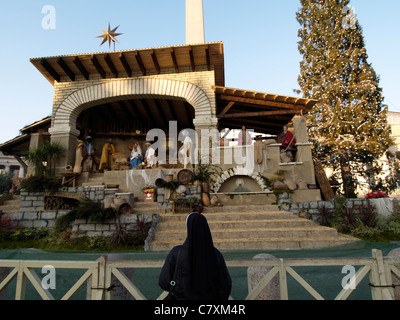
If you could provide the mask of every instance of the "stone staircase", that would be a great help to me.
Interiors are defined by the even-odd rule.
[[[13,197],[11,200],[7,200],[0,204],[0,210],[4,212],[5,213],[17,212],[20,211],[20,196],[18,195],[13,195]]]
[[[359,239],[339,234],[335,229],[319,226],[310,220],[299,218],[288,212],[279,211],[278,206],[268,205],[248,206],[228,206],[212,208],[205,208],[203,213],[207,219],[212,233],[214,244],[218,249],[223,251],[246,250],[283,250],[312,249],[336,246],[356,241]],[[185,222],[187,214],[161,214],[161,219],[157,227],[151,246],[151,251],[169,251],[175,246],[183,243],[186,238],[186,226]]]
[[[87,174],[86,172],[87,178],[83,177],[86,175],[83,172],[82,177],[84,180],[85,181],[81,183],[83,187],[88,186],[99,186],[104,185],[104,174],[102,173],[93,173]]]

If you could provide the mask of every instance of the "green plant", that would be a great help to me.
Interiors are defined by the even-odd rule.
[[[378,215],[375,208],[370,202],[370,201],[365,202],[367,203],[361,202],[361,203],[358,207],[360,218],[363,224],[368,227],[374,228],[376,224]]]
[[[103,222],[109,219],[116,218],[119,214],[117,210],[113,208],[102,208],[100,204],[90,200],[86,198],[82,200],[81,199],[78,207],[70,211],[68,214],[73,215],[77,219],[87,219],[91,222]]]
[[[48,191],[53,194],[58,191],[62,184],[61,178],[52,176],[37,176],[35,175],[21,181],[20,186],[21,189],[23,189],[28,192],[43,192]]]
[[[147,221],[145,215],[137,215],[137,221],[136,221],[139,232],[142,237],[145,238],[152,224],[152,221]]]
[[[78,207],[61,216],[58,217],[55,222],[55,231],[59,233],[63,232],[69,228],[74,220],[79,219],[86,219],[91,222],[103,222],[120,216],[117,210],[113,208],[102,208],[100,204],[92,201],[89,199],[84,199],[79,201],[80,202]]]
[[[64,148],[60,144],[56,142],[48,142],[46,141],[43,145],[36,148],[32,149],[28,152],[27,158],[30,163],[34,166],[34,171],[36,176],[44,176],[42,175],[50,176],[55,176],[56,161],[62,156],[64,152]]]
[[[171,190],[176,190],[179,186],[179,181],[177,180],[174,180],[166,182],[164,188]]]
[[[49,143],[51,142],[45,142],[43,145],[43,150],[47,161],[46,170],[46,174],[50,176],[54,176],[55,174],[56,164],[57,160],[61,158],[64,153],[64,149],[61,145],[60,143],[55,142]]]
[[[46,228],[28,229],[29,228],[19,229],[14,232],[14,233],[10,234],[9,239],[13,241],[31,240],[35,240],[40,239],[48,235],[49,231],[49,228],[45,227]]]
[[[258,176],[262,179],[264,187],[264,190],[268,190],[271,189],[272,185],[272,183],[271,179],[268,178],[264,176],[260,173],[258,173]]]
[[[356,226],[355,227],[350,233],[352,236],[365,239],[372,239],[376,237],[382,233],[382,231],[378,229],[365,225],[362,221],[358,219],[356,222]]]
[[[103,236],[96,236],[92,237],[89,237],[87,240],[88,244],[87,245],[89,249],[99,249],[103,248],[107,246],[109,241],[107,237]]]
[[[12,181],[12,173],[8,172],[9,173],[1,174],[0,175],[0,195],[3,194],[8,194],[8,193],[12,187],[13,182]]]
[[[317,221],[323,226],[330,226],[333,215],[333,214],[332,210],[328,209],[326,205],[322,204],[324,205],[319,206],[318,211],[319,211],[318,214]]]
[[[194,173],[195,173],[195,180],[199,180],[201,182],[206,182],[210,185],[213,185],[216,181],[215,179],[221,175],[222,171],[222,170],[219,166],[211,164],[206,164],[201,162],[201,160],[200,159],[199,164],[196,165]]]
[[[125,227],[118,223],[117,228],[109,237],[108,241],[110,245],[118,247],[123,246],[127,246],[132,245],[133,247],[136,243],[135,239],[135,235],[131,232],[127,231]]]
[[[346,198],[339,197],[335,199],[335,208],[333,212],[333,216],[331,222],[331,226],[337,229],[339,232],[348,233],[357,227],[356,222],[359,217],[359,214],[356,207],[353,202],[352,204],[346,202]]]

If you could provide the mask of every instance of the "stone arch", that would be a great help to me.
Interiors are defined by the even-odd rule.
[[[207,95],[202,89],[195,85],[187,82],[165,79],[149,78],[114,80],[106,83],[90,86],[76,91],[67,97],[53,112],[53,119],[52,128],[63,128],[73,130],[76,126],[76,121],[80,113],[86,109],[102,102],[108,102],[119,98],[136,96],[157,97],[162,96],[177,99],[181,99],[185,100],[194,107],[196,116],[205,116],[212,117],[212,105]]]
[[[260,186],[261,190],[265,191],[269,191],[265,186],[263,182],[263,179],[259,176],[257,172],[250,174],[245,173],[241,172],[240,168],[230,168],[224,172],[220,175],[215,183],[211,186],[211,190],[215,193],[217,193],[221,187],[223,183],[229,179],[230,178],[236,176],[246,176],[252,179]]]

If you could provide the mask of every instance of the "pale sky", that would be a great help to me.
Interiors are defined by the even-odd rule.
[[[95,38],[102,33],[99,28],[106,29],[109,21],[112,27],[120,25],[118,31],[124,34],[118,37],[120,44],[116,44],[116,50],[137,49],[185,44],[185,0],[115,0],[111,1],[97,0],[45,0],[0,1],[0,23],[3,35],[0,53],[0,102],[0,144],[19,135],[19,129],[52,114],[53,87],[30,62],[30,58],[109,51],[107,44],[100,47],[101,39]],[[296,13],[300,6],[299,0],[204,0],[205,28],[206,42],[223,41],[225,56],[225,86],[229,87],[294,96],[293,89],[298,89],[297,80],[301,58],[297,48],[299,24],[296,20]],[[400,0],[350,0],[363,29],[369,61],[381,79],[380,86],[390,111],[400,112],[399,84],[398,77],[400,73],[400,23],[398,17],[400,10]],[[44,17],[42,10],[45,5],[53,6],[56,11],[55,29],[44,29],[41,24]]]

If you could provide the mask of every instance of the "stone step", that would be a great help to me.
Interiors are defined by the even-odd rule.
[[[258,211],[264,212],[269,211],[279,211],[279,207],[276,205],[239,205],[237,206],[227,206],[205,207],[203,213],[203,214],[212,213],[230,212],[233,213],[237,212]]]
[[[219,220],[212,220],[208,222],[211,230],[216,229],[250,228],[277,228],[300,227],[305,227],[315,225],[312,221],[304,219],[296,218],[295,217],[291,219],[264,219],[242,220],[233,220],[229,221]],[[165,222],[159,223],[157,227],[157,231],[161,231],[181,229],[184,230],[186,227],[185,221],[176,221],[172,222]]]
[[[279,211],[268,211],[264,212],[258,211],[248,211],[246,212],[229,212],[231,213],[224,212],[208,213],[204,213],[204,214],[209,222],[219,220],[226,221],[239,220],[237,221],[260,219],[288,219],[293,218],[293,214],[289,212]],[[168,214],[166,215],[160,215],[161,221],[170,222],[182,222],[186,221],[188,214]]]
[[[213,238],[220,239],[232,239],[239,238],[244,235],[249,234],[253,237],[258,238],[296,238],[327,237],[333,237],[337,235],[337,230],[330,228],[317,228],[313,227],[295,228],[291,227],[289,228],[249,228],[227,229],[211,229]],[[156,232],[154,239],[155,241],[162,240],[186,240],[186,230],[166,230]]]
[[[260,250],[295,250],[314,249],[330,247],[341,245],[351,242],[354,242],[356,239],[343,236],[337,236],[333,237],[315,237],[311,239],[299,238],[283,238],[279,237],[275,238],[254,238],[252,237],[232,239],[213,239],[216,248],[222,251]],[[151,244],[151,251],[169,251],[175,246],[182,244],[182,240],[165,240],[163,241],[153,241]]]
[[[134,208],[139,208],[137,209],[146,208],[158,208],[158,203],[156,202],[147,202],[135,201],[134,206]]]
[[[4,201],[3,205],[0,205],[0,210],[7,213],[10,212],[18,212],[20,209],[20,197],[14,195],[12,200],[10,200]]]
[[[320,226],[311,220],[300,218],[287,211],[279,211],[277,206],[272,205],[254,206],[244,206],[205,208],[203,213],[206,217],[211,230],[215,246],[221,250],[280,250],[311,249],[335,246],[359,240],[355,238],[341,235],[334,229]],[[151,251],[163,251],[170,250],[175,246],[183,243],[186,238],[186,220],[187,214],[161,214],[151,246]]]

